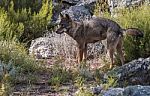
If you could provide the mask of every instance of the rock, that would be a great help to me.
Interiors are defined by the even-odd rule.
[[[102,92],[103,96],[124,96],[123,93],[124,89],[122,88],[112,88],[108,89],[108,91],[104,91]],[[128,94],[127,96],[129,96]]]
[[[69,35],[65,34],[60,34],[62,35],[56,34],[54,31],[53,33],[49,33],[46,37],[41,37],[34,40],[32,40],[29,50],[29,54],[32,55],[33,55],[38,59],[44,59],[42,58],[46,59],[51,58],[55,56],[60,56],[60,55],[64,57],[66,59],[68,58],[75,59],[77,54],[77,45],[76,41],[72,39]],[[100,43],[102,42],[98,42],[93,44],[88,44],[88,55],[92,55],[96,58],[97,56],[98,58],[100,54],[103,53],[104,49],[104,46]]]
[[[83,0],[62,0],[62,2],[65,2],[71,4],[71,5],[75,5],[79,2],[85,1]]]
[[[120,67],[116,68],[115,68],[109,72],[108,71],[107,76],[111,76],[112,77],[117,78],[119,85],[119,86],[134,85],[140,84],[141,85],[145,85],[150,84],[150,57],[149,57],[145,59],[144,58],[140,58],[136,60],[130,61],[132,62],[127,63]],[[128,81],[128,85],[127,83]]]
[[[125,8],[129,7],[138,6],[142,5],[145,1],[146,0],[108,0],[109,8],[110,6],[111,15],[113,16],[117,13],[116,8],[117,10],[121,8]],[[150,2],[150,1],[149,0],[149,2]]]
[[[51,43],[51,39],[48,37],[41,37],[39,38],[38,38],[34,40],[32,40],[31,45],[29,49],[29,53],[30,55],[34,55],[37,59],[48,58],[50,58],[52,56],[56,56],[53,54],[56,54],[52,52],[54,52],[51,47],[52,47]]]
[[[91,18],[91,15],[89,10],[88,9],[87,10],[85,6],[81,4],[82,5],[78,5],[72,6],[68,9],[63,11],[62,14],[69,14],[69,16],[73,19],[71,20],[78,21],[79,21]]]
[[[125,88],[123,92],[123,96],[150,96],[150,86],[145,86],[138,85],[134,86],[129,86]]]
[[[71,58],[73,54],[73,53],[70,53],[71,50],[76,50],[74,43],[75,44],[76,44],[74,40],[69,36],[65,34],[60,34],[62,35],[56,34],[54,31],[53,33],[49,33],[49,35],[45,37],[41,37],[34,40],[33,40],[29,49],[29,53],[30,55],[34,55],[37,59],[45,59],[52,58],[52,57],[61,55],[64,56],[66,54],[72,54],[72,55],[70,55]]]
[[[58,12],[52,12],[55,13],[53,16],[55,17],[55,22],[56,20],[57,22],[56,17],[57,19],[60,12],[63,14],[69,14],[70,18],[71,16],[73,20],[78,21],[87,19],[92,18],[90,17],[94,14],[93,13],[95,6],[97,0],[86,0],[88,1],[80,0],[63,0],[62,3],[63,1],[62,7],[67,1],[67,5],[68,5],[70,6],[66,8],[66,5],[65,8],[60,7],[62,8],[62,10]],[[73,7],[72,5],[73,3],[74,5]],[[57,17],[55,14],[57,13]],[[70,3],[71,5],[69,5]]]
[[[96,87],[92,88],[92,93],[97,95],[100,94],[103,89],[103,87],[101,86]]]
[[[110,88],[107,90],[99,90],[99,94],[96,95],[102,94],[100,95],[102,96],[150,96],[150,92],[149,89],[150,91],[150,86],[146,86],[136,85],[134,86],[128,86],[124,88]],[[94,94],[94,90],[92,93]],[[96,86],[95,90],[97,88]]]

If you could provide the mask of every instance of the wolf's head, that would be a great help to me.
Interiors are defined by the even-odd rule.
[[[67,14],[64,15],[60,14],[60,22],[58,24],[56,32],[57,33],[59,34],[69,31],[69,30],[71,27],[71,23],[72,21],[69,15]]]

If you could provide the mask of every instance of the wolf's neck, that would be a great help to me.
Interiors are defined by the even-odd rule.
[[[74,39],[76,38],[77,32],[81,25],[80,22],[72,22],[70,29],[69,29],[66,33]]]

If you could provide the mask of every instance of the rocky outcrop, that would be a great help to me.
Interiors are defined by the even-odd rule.
[[[105,89],[99,86],[100,87],[93,87],[89,89],[88,88],[85,90],[89,90],[89,93],[91,93],[95,96],[95,95],[98,96],[150,96],[150,86],[135,85],[134,86],[130,86],[124,87],[120,88],[122,87],[113,88],[111,87],[107,89]],[[79,90],[77,90],[76,93],[78,92],[79,94]]]
[[[98,87],[95,87],[93,90],[93,94],[97,94],[95,93],[100,94],[103,96],[150,96],[150,92],[149,89],[150,91],[150,86],[146,86],[136,85],[134,86],[130,86],[123,88],[110,88],[107,90],[98,90],[97,91]]]
[[[122,88],[110,88],[106,91],[103,91],[102,89],[101,94],[103,94],[103,96],[124,96],[123,93],[124,89]],[[128,96],[128,95],[127,94],[127,96]]]
[[[150,57],[145,59],[144,58],[140,58],[136,60],[130,61],[132,62],[127,63],[124,65],[120,67],[116,68],[115,68],[109,72],[108,72],[106,77],[112,76],[111,77],[117,78],[119,85],[119,86],[134,85],[140,84],[141,85],[150,85]]]
[[[53,0],[54,9],[53,12],[54,13],[53,16],[52,21],[57,21],[58,16],[61,12],[65,14],[69,14],[73,19],[74,20],[83,20],[89,18],[93,15],[95,7],[97,2],[101,0],[62,0],[62,3],[60,3],[60,0]],[[122,8],[130,7],[135,6],[139,6],[143,4],[144,2],[149,3],[150,3],[150,1],[148,0],[108,0],[109,9],[112,16],[116,14],[117,13],[115,9]]]
[[[93,14],[92,14],[94,10],[95,5],[97,0],[85,0],[87,1],[81,0],[62,0],[62,3],[61,4],[56,2],[54,3],[54,7],[53,14],[54,12],[52,19],[53,22],[55,23],[57,21],[58,15],[62,12],[64,14],[69,14],[70,16],[70,18],[71,16],[73,20],[77,20],[77,21],[86,19],[90,18]]]
[[[116,88],[113,88],[111,87],[107,89],[105,85],[101,84],[100,86],[92,88],[92,93],[95,94],[102,94],[102,96],[150,96],[150,78],[150,57],[149,57],[145,59],[144,58],[140,58],[136,60],[134,60],[120,67],[115,68],[110,71],[104,75],[104,81],[107,82],[107,78],[110,77],[115,79],[116,81],[117,79],[117,83],[115,84]]]

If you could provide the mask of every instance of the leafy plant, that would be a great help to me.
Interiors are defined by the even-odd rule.
[[[112,77],[108,77],[107,80],[107,82],[103,84],[104,89],[106,90],[111,87],[115,87],[117,84],[117,80],[116,79]]]
[[[17,39],[15,38],[22,35],[20,34],[22,34],[24,29],[24,25],[20,22],[19,23],[11,22],[10,19],[12,19],[8,16],[8,12],[4,10],[4,9],[0,7],[0,23],[1,21],[0,26],[0,39],[3,40],[10,40]]]
[[[66,69],[67,68],[64,68],[58,64],[55,64],[51,69],[51,75],[52,75],[50,79],[49,78],[49,83],[50,85],[59,86],[64,83],[66,83],[70,81],[71,79],[72,81],[72,78],[71,71]]]
[[[94,11],[94,15],[97,16],[103,16],[104,13],[109,13],[110,12],[108,2],[107,0],[98,0],[95,6]]]
[[[8,62],[8,64],[3,63],[5,62],[0,61],[0,95],[8,95],[10,93],[12,84],[10,83],[16,78],[17,74],[17,71],[15,67],[13,65],[11,61]]]
[[[82,87],[81,86],[77,92],[76,92],[75,96],[95,96],[86,88]]]
[[[146,57],[150,56],[150,27],[149,28],[150,24],[150,16],[149,18],[150,12],[150,7],[147,5],[145,5],[136,9],[131,9],[130,11],[128,10],[123,10],[123,15],[120,15],[117,19],[117,21],[121,24],[123,28],[129,28],[133,27],[138,28],[144,32],[144,36],[143,38],[139,38],[135,37],[127,36],[124,38],[125,55],[127,61],[128,61],[141,57]]]
[[[3,7],[5,6],[0,7],[0,22],[3,22],[0,25],[0,39],[8,40],[12,40],[14,39],[21,42],[25,43],[30,44],[31,40],[36,38],[42,36],[47,28],[48,22],[50,22],[52,14],[52,0],[42,0],[42,5],[39,9],[39,11],[31,11],[33,10],[29,7],[24,7],[20,9],[15,9],[15,6],[13,0],[10,0],[10,2],[8,2],[8,6],[7,10]]]
[[[20,44],[13,41],[12,42],[4,41],[0,41],[0,47],[1,45],[0,50],[0,55],[1,53],[0,58],[0,60],[7,64],[7,63],[11,61],[11,62],[13,65],[14,66],[17,68],[18,67],[20,67],[20,72],[27,73],[25,72],[29,73],[27,72],[33,72],[37,69],[35,68],[38,68],[37,64],[34,59],[35,58],[33,58],[29,56],[28,55],[25,48]]]

